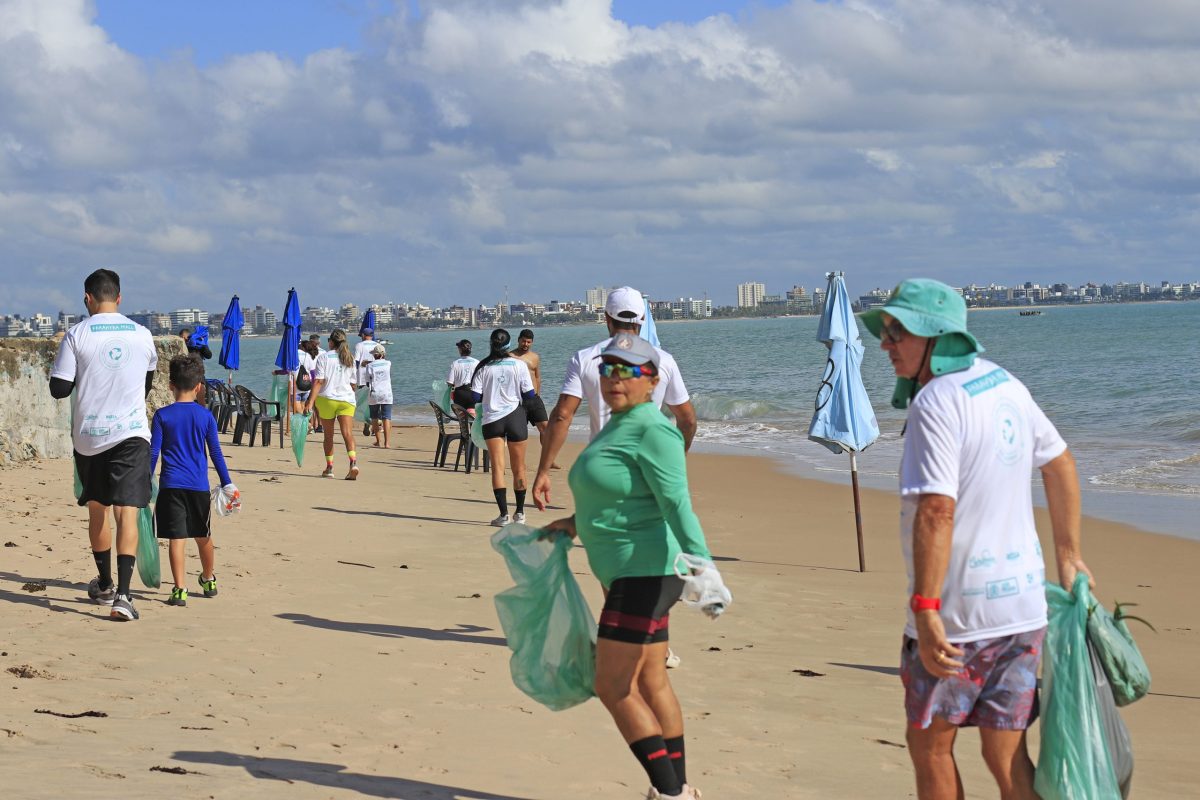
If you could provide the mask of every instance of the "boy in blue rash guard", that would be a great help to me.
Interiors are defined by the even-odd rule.
[[[207,409],[195,402],[198,390],[204,379],[204,363],[194,354],[172,358],[169,367],[170,386],[176,402],[157,411],[152,421],[151,440],[151,475],[161,454],[162,458],[161,486],[155,511],[157,536],[169,540],[169,560],[175,585],[167,605],[186,606],[188,593],[184,586],[185,560],[184,539],[195,538],[202,566],[199,582],[205,597],[214,597],[217,593],[214,565],[215,554],[210,535],[210,501],[206,451],[218,473],[222,486],[233,488],[218,439],[215,419]]]

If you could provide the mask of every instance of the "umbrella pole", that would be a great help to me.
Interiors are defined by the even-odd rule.
[[[858,549],[859,569],[860,573],[865,572],[865,560],[862,521],[856,453],[852,452],[850,454],[852,484]]]

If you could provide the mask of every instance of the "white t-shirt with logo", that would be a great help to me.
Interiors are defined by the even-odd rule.
[[[368,403],[372,405],[388,404],[393,404],[393,394],[391,376],[391,362],[386,359],[377,359],[367,365],[367,384],[369,388]]]
[[[450,368],[447,381],[453,388],[471,384],[475,367],[480,361],[474,357],[466,356],[458,359],[452,362]]]
[[[72,437],[74,450],[88,457],[103,452],[129,438],[137,437],[150,440],[145,393],[146,373],[157,368],[158,360],[153,338],[148,330],[119,313],[102,313],[87,318],[72,327],[61,342],[51,373],[51,377],[75,382],[72,408],[74,419]]]
[[[568,365],[561,394],[581,398],[587,402],[590,420],[590,438],[594,438],[609,420],[611,411],[601,395],[599,369],[601,361],[600,354],[611,341],[611,337],[592,347],[578,351]],[[660,379],[652,394],[652,400],[660,409],[664,402],[669,406],[678,406],[688,401],[690,397],[675,359],[667,352],[659,348],[655,348],[660,359],[659,368]]]
[[[322,380],[319,396],[338,401],[355,403],[355,393],[353,387],[357,371],[355,366],[345,366],[341,363],[337,349],[323,352],[316,360],[316,366],[314,372],[314,379]]]
[[[931,379],[914,399],[908,417],[900,475],[902,549],[908,573],[910,596],[913,588],[912,532],[918,502],[922,494],[944,495],[956,499],[951,557],[941,596],[941,614],[950,642],[970,642],[1032,631],[1046,625],[1045,566],[1033,519],[1031,473],[1061,455],[1068,446],[1019,380],[991,361],[979,358],[971,368]],[[910,609],[905,633],[916,638],[914,619]]]
[[[374,360],[373,351],[375,347],[379,346],[378,342],[373,340],[364,340],[355,345],[353,357],[356,364],[356,378],[355,383],[360,386],[366,385],[367,378],[366,367],[357,367],[358,362],[370,362]]]
[[[523,393],[534,390],[527,363],[518,359],[508,357],[488,364],[478,372],[471,383],[471,390],[482,395],[483,416],[482,423],[487,424],[503,418],[514,411],[521,403]]]

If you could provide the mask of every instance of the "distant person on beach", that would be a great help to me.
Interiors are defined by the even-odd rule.
[[[373,360],[367,364],[367,385],[370,389],[368,397],[370,416],[376,447],[389,448],[390,440],[393,398],[391,364],[386,358],[386,352],[383,346],[377,344],[372,352]]]
[[[314,371],[317,361],[324,352],[321,346],[321,336],[315,333],[310,335],[305,345],[305,349],[313,359]],[[310,420],[310,427],[313,432],[324,432],[320,422],[319,415],[311,415]]]
[[[192,538],[196,542],[201,562],[201,570],[198,580],[204,597],[215,597],[218,592],[214,569],[215,553],[211,538],[210,513],[211,503],[207,464],[210,458],[223,487],[235,492],[220,445],[216,423],[211,413],[195,402],[198,389],[204,382],[204,364],[196,354],[172,357],[169,365],[170,387],[176,402],[155,412],[151,427],[150,470],[152,475],[161,453],[162,467],[159,492],[155,509],[155,526],[158,538],[169,540],[169,559],[174,585],[167,605],[186,606],[188,594],[185,584],[185,539]]]
[[[188,353],[195,353],[201,356],[205,360],[210,360],[213,354],[208,344],[208,339],[207,328],[205,328],[202,338],[197,336],[199,331],[193,332],[192,329],[184,327],[180,330],[179,335],[184,341]]]
[[[525,522],[524,507],[526,494],[525,457],[528,435],[528,425],[523,402],[534,396],[533,385],[526,362],[511,357],[509,351],[510,333],[498,327],[490,334],[490,353],[476,365],[471,383],[472,403],[482,417],[482,432],[491,462],[491,481],[500,516],[492,520],[491,525],[501,527],[510,523],[504,474],[506,445],[512,469],[516,507],[511,521]]]
[[[545,448],[545,436],[548,425],[548,416],[541,393],[540,355],[532,350],[534,335],[533,330],[525,329],[518,334],[518,345],[512,352],[513,357],[525,361],[529,369],[535,392],[535,397],[525,402],[528,423],[538,429],[542,447]],[[558,464],[552,464],[552,468],[558,469]]]
[[[451,395],[453,402],[468,408],[474,405],[470,385],[479,360],[471,356],[472,344],[469,340],[464,339],[455,343],[460,357],[451,363],[447,381],[452,391]]]
[[[692,508],[688,485],[683,434],[661,414],[653,397],[660,376],[661,352],[635,333],[620,331],[600,353],[595,367],[611,418],[578,457],[568,477],[576,508],[574,516],[552,522],[546,529],[580,537],[591,568],[606,592],[597,635],[595,691],[652,783],[649,798],[699,798],[699,792],[687,784],[683,715],[667,674],[669,610],[681,596],[685,583],[673,571],[677,555],[684,553],[712,560],[699,522]]]
[[[317,360],[312,391],[305,407],[305,413],[310,413],[315,406],[320,417],[324,436],[324,450],[326,465],[321,477],[333,477],[334,425],[341,431],[349,459],[349,469],[345,480],[356,480],[359,474],[353,428],[353,419],[356,409],[355,388],[356,364],[346,339],[346,332],[341,329],[334,329],[328,338],[329,350],[323,353]]]
[[[119,620],[136,620],[139,616],[132,603],[130,587],[138,541],[137,513],[149,504],[151,487],[150,438],[146,401],[159,363],[151,332],[119,313],[121,290],[119,275],[111,270],[98,269],[84,281],[84,302],[90,316],[70,328],[60,346],[50,374],[50,393],[56,399],[68,398],[74,390],[72,438],[75,466],[82,490],[77,503],[88,508],[90,542],[99,576],[90,582],[87,595],[96,603],[111,605],[110,617]],[[114,586],[111,571],[112,535],[107,512],[112,507],[116,521],[117,581]]]
[[[609,408],[602,395],[598,370],[601,352],[612,342],[612,337],[621,332],[639,333],[645,316],[645,302],[640,292],[630,287],[623,287],[610,292],[605,306],[606,322],[610,337],[595,345],[577,352],[570,362],[557,403],[550,415],[549,424],[542,441],[542,450],[533,488],[533,500],[542,511],[550,501],[550,470],[567,437],[571,423],[582,401],[587,400],[590,420],[590,438],[594,440],[611,416]],[[656,347],[659,369],[652,399],[657,407],[667,404],[684,439],[685,450],[689,448],[697,427],[695,411],[675,359],[664,350]]]
[[[310,340],[300,342],[298,349],[298,355],[297,368],[291,373],[295,388],[293,413],[302,413],[312,389],[313,375],[316,365],[316,356],[318,349]]]
[[[1032,514],[1031,471],[1040,469],[1050,514],[1059,580],[1069,591],[1078,572],[1092,577],[1080,553],[1080,492],[1074,459],[1058,432],[1017,377],[979,355],[984,349],[967,329],[966,303],[954,289],[936,280],[916,279],[902,281],[882,307],[861,314],[863,323],[880,341],[898,377],[892,405],[909,409],[900,471],[901,541],[909,579],[909,613],[900,657],[907,718],[907,740],[920,800],[951,800],[964,796],[953,749],[959,727],[979,727],[983,757],[1005,798],[1034,798],[1034,768],[1027,751],[1026,730],[1038,714],[1037,675],[1046,628],[1045,565]]]
[[[374,328],[364,327],[359,331],[360,341],[355,347],[353,357],[355,363],[356,371],[354,382],[357,387],[366,386],[367,382],[367,366],[374,358],[373,351],[377,344],[374,340]],[[370,435],[371,431],[370,422],[364,422],[363,435]]]

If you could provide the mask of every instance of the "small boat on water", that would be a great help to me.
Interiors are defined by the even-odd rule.
[[[1022,310],[1024,311],[1019,311],[1019,315],[1024,317],[1029,316],[1038,316],[1044,313],[1040,310]]]

